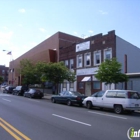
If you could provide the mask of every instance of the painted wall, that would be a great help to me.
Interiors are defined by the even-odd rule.
[[[126,53],[127,57],[127,73],[129,73],[140,72],[140,62],[139,64],[140,56],[140,48],[137,47],[128,42],[117,36],[116,37],[116,55],[117,59],[122,65],[122,71],[124,74],[124,56]]]

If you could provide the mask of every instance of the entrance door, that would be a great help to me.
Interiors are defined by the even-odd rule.
[[[90,96],[91,94],[91,82],[87,82],[89,81],[85,82],[85,94],[86,96]]]

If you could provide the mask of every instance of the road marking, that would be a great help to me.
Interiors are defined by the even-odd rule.
[[[87,112],[100,115],[107,116],[117,118],[122,119],[126,119],[128,118],[118,116],[106,114],[96,112],[90,111]]]
[[[90,124],[89,124],[75,120],[61,116],[56,114],[51,114],[54,116],[65,119],[71,121],[85,125],[90,126],[92,125]]]
[[[31,99],[28,99],[28,100],[36,102],[41,102],[36,100]]]
[[[1,99],[9,102],[10,102],[12,101],[4,98]]]
[[[1,126],[11,135],[17,140],[23,140],[20,138],[9,129],[1,123],[0,122],[0,126]]]
[[[23,138],[27,140],[32,140],[26,136],[18,130],[8,123],[1,118],[0,117],[0,121],[3,122],[6,126],[4,126],[8,129],[6,130],[10,130],[6,127],[7,126],[11,129],[10,131],[6,131],[8,132],[12,131],[11,132],[10,134],[14,137],[15,136],[11,134],[13,134],[12,130],[15,132]],[[0,124],[3,128],[3,125],[4,124],[0,123]],[[23,140],[19,138],[19,139],[16,140]]]

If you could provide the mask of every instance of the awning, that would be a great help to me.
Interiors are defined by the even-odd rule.
[[[85,77],[80,81],[84,81],[82,82],[87,81],[91,81],[91,77]]]

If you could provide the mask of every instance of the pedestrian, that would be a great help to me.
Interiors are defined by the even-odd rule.
[[[52,88],[52,94],[55,94],[55,89],[56,91],[55,84]]]

